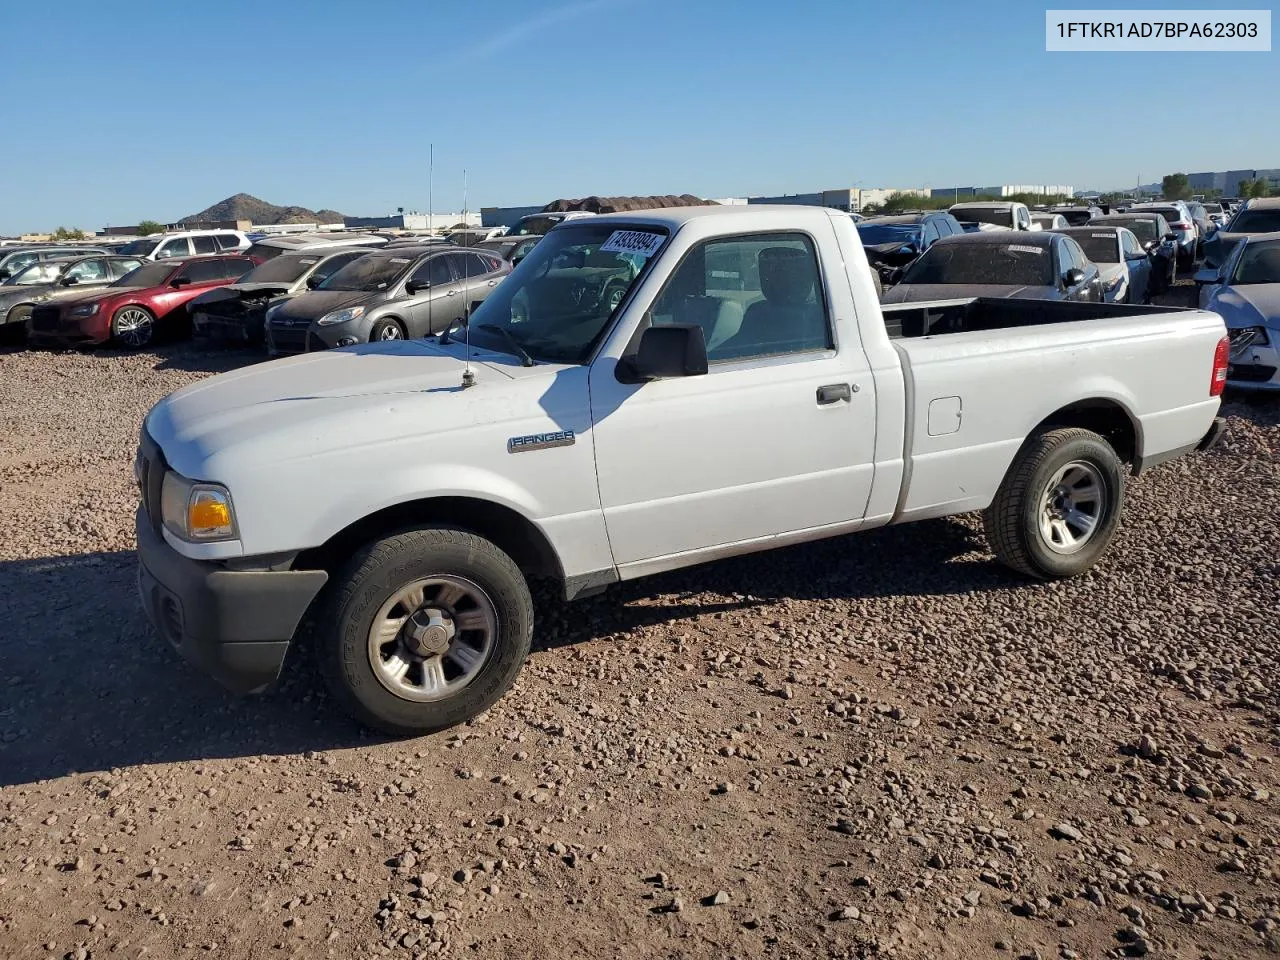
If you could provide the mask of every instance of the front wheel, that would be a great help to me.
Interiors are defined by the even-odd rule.
[[[335,579],[315,621],[320,670],[337,699],[361,722],[394,735],[417,735],[451,727],[481,713],[499,699],[513,683],[530,649],[533,623],[532,601],[524,576],[511,558],[493,543],[469,532],[444,527],[406,530],[366,545]]]
[[[1122,464],[1111,445],[1098,434],[1083,429],[1070,428],[1048,431],[1029,440],[1015,459],[983,521],[987,538],[999,560],[1016,571],[1038,579],[1056,579],[1076,576],[1089,570],[1104,553],[1119,526],[1124,496]]]
[[[405,332],[397,321],[393,319],[384,319],[374,323],[371,329],[369,338],[370,342],[400,340],[405,339]]]
[[[155,317],[151,312],[142,306],[130,305],[119,309],[112,318],[111,327],[111,335],[113,340],[127,347],[135,349],[146,346],[154,337]]]

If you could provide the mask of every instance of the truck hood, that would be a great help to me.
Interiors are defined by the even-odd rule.
[[[474,386],[462,388],[465,346],[456,343],[444,348],[429,341],[398,341],[319,352],[257,364],[201,381],[163,398],[146,417],[145,427],[175,469],[187,477],[221,481],[240,464],[280,464],[319,457],[334,451],[469,428],[477,424],[519,419],[521,409],[535,408],[562,365],[545,364],[526,369],[505,354],[473,349]],[[530,399],[522,394],[530,387],[534,392]]]
[[[981,284],[911,284],[903,283],[895,286],[885,292],[881,302],[886,304],[981,297],[1037,299],[1054,299],[1057,292],[1055,288],[1047,286],[989,285]]]

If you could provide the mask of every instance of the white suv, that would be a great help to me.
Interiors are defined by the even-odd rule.
[[[244,232],[223,229],[186,231],[155,234],[133,241],[118,251],[121,255],[136,256],[152,261],[182,257],[211,255],[243,252],[252,245]]]

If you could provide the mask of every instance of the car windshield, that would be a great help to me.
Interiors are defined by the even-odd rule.
[[[1148,213],[1161,215],[1170,223],[1181,221],[1184,215],[1180,209],[1176,208],[1147,208]]]
[[[986,223],[998,226],[1009,227],[1013,226],[1013,214],[1011,209],[991,207],[956,208],[950,211],[960,222],[973,222]]]
[[[132,256],[146,256],[153,252],[160,242],[160,238],[153,239],[139,239],[124,245],[118,252],[123,255]]]
[[[905,272],[902,282],[908,284],[935,284],[1052,285],[1051,255],[1048,246],[1015,243],[999,243],[945,242],[934,245]]]
[[[1280,209],[1269,209],[1253,210],[1245,209],[1235,216],[1227,228],[1227,232],[1240,233],[1263,233],[1280,231]]]
[[[876,245],[892,243],[913,243],[919,245],[922,234],[922,226],[917,223],[875,223],[865,222],[857,224],[856,228],[864,245]]]
[[[1232,279],[1234,283],[1243,285],[1252,284],[1271,284],[1280,283],[1280,240],[1261,243],[1251,243],[1246,246],[1240,256]]]
[[[577,364],[586,362],[617,308],[668,238],[663,228],[650,226],[627,229],[613,223],[576,226],[554,230],[533,249],[501,284],[476,308],[470,320],[471,342],[510,354],[513,339],[537,361]]]
[[[171,263],[156,262],[145,264],[133,270],[109,286],[116,287],[135,287],[148,288],[161,286],[175,269],[175,265]]]
[[[1100,231],[1094,232],[1085,232],[1081,231],[1069,234],[1083,249],[1087,257],[1095,263],[1116,263],[1120,262],[1118,234]]]
[[[562,221],[562,218],[547,216],[530,216],[521,219],[505,236],[542,235],[547,233]]]
[[[366,256],[351,262],[337,271],[316,288],[323,290],[352,291],[375,291],[387,289],[411,267],[417,256],[398,256],[388,254]]]
[[[1065,219],[1069,225],[1076,226],[1088,224],[1092,218],[1091,212],[1087,209],[1078,209],[1074,210],[1068,210],[1056,211]]]
[[[255,242],[245,251],[245,255],[253,257],[261,261],[268,261],[288,252],[285,248],[272,244],[260,242]]]
[[[1202,206],[1206,212],[1211,214],[1216,213],[1222,213],[1223,209],[1221,205],[1217,203],[1207,203]]]
[[[33,263],[6,281],[7,285],[19,286],[49,283],[55,282],[67,264],[59,261]]]
[[[275,282],[284,283],[291,283],[299,278],[320,259],[316,254],[309,256],[285,256],[274,258],[254,268],[237,282],[241,283]]]

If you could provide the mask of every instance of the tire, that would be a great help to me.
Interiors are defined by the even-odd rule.
[[[400,340],[407,339],[404,329],[396,319],[383,319],[375,322],[370,331],[369,342]]]
[[[1035,579],[1057,579],[1077,576],[1091,569],[1105,551],[1118,528],[1124,501],[1123,466],[1111,445],[1098,434],[1075,427],[1049,431],[1029,439],[1012,464],[991,506],[984,512],[984,526],[988,541],[1000,562],[1018,572]],[[1064,515],[1064,505],[1075,499],[1074,511]],[[1087,534],[1081,523],[1092,518]],[[1054,502],[1055,492],[1067,495]]]
[[[148,345],[154,337],[156,317],[148,308],[137,305],[127,305],[118,309],[112,318],[110,334],[113,342],[131,349],[139,349]]]
[[[426,528],[401,531],[364,546],[330,583],[313,625],[320,671],[333,694],[349,713],[366,725],[397,736],[426,734],[456,725],[489,708],[510,688],[530,650],[534,610],[527,583],[514,561],[494,544],[470,532],[449,528]],[[396,664],[410,664],[398,679]]]

